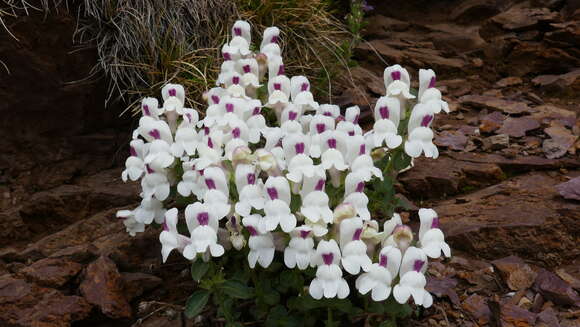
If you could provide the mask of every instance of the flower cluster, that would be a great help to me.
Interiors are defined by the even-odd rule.
[[[438,156],[430,126],[436,113],[449,110],[435,86],[435,73],[431,70],[421,70],[417,98],[411,93],[409,73],[399,65],[386,68],[384,74],[386,96],[380,98],[374,109],[375,122],[372,130],[365,132],[359,124],[360,108],[355,106],[342,111],[337,105],[316,103],[306,76],[286,76],[279,43],[280,31],[275,27],[266,28],[257,54],[250,50],[251,32],[248,22],[237,21],[232,29],[232,40],[222,47],[223,62],[216,87],[207,91],[205,117],[201,120],[196,110],[185,107],[185,91],[181,85],[168,84],[162,89],[163,105],[154,98],[145,98],[141,105],[143,115],[130,143],[130,155],[122,175],[123,180],[142,181],[141,205],[135,209],[119,211],[118,216],[123,218],[127,231],[133,235],[154,222],[164,227],[159,237],[164,262],[174,249],[190,260],[223,256],[228,249],[242,250],[247,246],[249,267],[269,267],[277,251],[282,252],[285,266],[298,269],[316,268],[316,276],[310,283],[309,292],[313,298],[345,298],[351,292],[343,274],[360,275],[356,280],[356,287],[361,294],[371,293],[373,301],[383,301],[392,294],[399,303],[406,303],[411,296],[416,304],[428,307],[432,302],[431,295],[424,290],[427,259],[451,255],[438,224],[437,214],[431,209],[420,209],[421,225],[417,241],[413,241],[413,234],[397,214],[385,222],[382,231],[368,208],[369,200],[364,187],[373,179],[383,179],[383,171],[376,167],[371,152],[378,149],[383,153],[403,147],[410,157],[426,156],[434,158]],[[180,233],[178,208],[165,209],[177,197],[189,203],[183,213],[188,235]],[[408,119],[404,120],[407,101],[416,102]],[[400,122],[408,120],[407,133],[400,133]],[[267,113],[278,122],[278,126],[268,126]],[[328,187],[338,191],[329,196]]]

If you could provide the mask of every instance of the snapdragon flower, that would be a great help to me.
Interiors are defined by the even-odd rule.
[[[332,239],[328,241],[322,240],[318,244],[317,250],[313,258],[313,264],[318,266],[316,276],[312,281],[309,288],[309,294],[315,299],[338,297],[340,299],[346,298],[350,291],[348,284],[342,276],[342,271],[338,264],[341,258],[341,253],[335,240]]]

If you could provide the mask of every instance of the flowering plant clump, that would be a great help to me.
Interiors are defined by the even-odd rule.
[[[176,252],[192,262],[192,274],[202,288],[189,299],[188,308],[190,315],[199,314],[211,295],[217,297],[216,303],[231,306],[231,299],[248,299],[252,296],[270,306],[279,303],[280,293],[294,286],[298,301],[307,302],[308,294],[314,299],[344,299],[357,292],[376,301],[394,300],[402,305],[412,299],[416,305],[429,307],[434,299],[425,289],[428,259],[451,255],[433,209],[419,209],[420,225],[417,239],[394,210],[400,203],[394,195],[394,176],[421,155],[437,159],[438,153],[430,126],[436,113],[449,110],[435,86],[435,73],[431,70],[419,70],[419,92],[414,96],[408,71],[396,64],[384,70],[386,96],[380,97],[374,109],[374,125],[367,131],[359,125],[360,108],[355,106],[342,111],[337,105],[316,103],[305,76],[286,77],[279,43],[281,35],[277,27],[266,28],[258,53],[252,52],[250,24],[238,20],[232,28],[232,38],[221,50],[224,59],[216,86],[205,93],[208,106],[202,120],[195,109],[184,107],[185,91],[181,85],[167,84],[162,89],[162,105],[154,98],[144,98],[141,105],[143,115],[130,143],[130,155],[122,175],[123,180],[142,181],[141,206],[117,212],[130,234],[134,235],[154,223],[163,225],[159,236],[163,261]],[[234,322],[241,315],[221,306],[217,313]],[[277,308],[279,315],[300,305],[287,301],[285,307]],[[275,274],[260,278],[257,266]],[[247,265],[232,264],[242,256]]]

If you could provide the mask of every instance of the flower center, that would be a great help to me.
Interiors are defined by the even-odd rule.
[[[254,173],[251,173],[247,174],[247,180],[248,184],[252,184],[251,185],[255,184],[256,178],[255,174]]]
[[[413,267],[413,270],[417,272],[420,272],[425,262],[422,260],[415,260]]]
[[[330,148],[335,149],[336,147],[336,139],[332,138],[331,138],[329,139],[328,139],[327,143],[329,147]]]
[[[278,41],[278,37],[279,36],[276,35],[272,36],[271,41],[271,43],[277,43]]]
[[[293,120],[292,121],[296,119],[298,114],[296,113],[298,112],[290,111],[289,114],[289,120]]]
[[[197,218],[199,225],[203,226],[208,225],[209,219],[209,214],[206,212],[202,212],[197,215]]]
[[[434,76],[433,76],[430,81],[428,87],[429,88],[434,88],[435,86],[436,81],[436,77]]]
[[[241,133],[240,129],[241,128],[237,127],[232,130],[233,139],[234,138],[239,138]]]
[[[382,119],[388,119],[389,117],[389,108],[386,106],[384,106],[379,108],[379,112]]]
[[[246,226],[246,228],[251,236],[255,236],[259,234],[258,233],[256,229],[252,226]]]
[[[222,54],[225,61],[227,61],[231,60],[231,56],[230,53],[226,52],[225,52]]]
[[[206,178],[205,181],[205,183],[209,190],[210,189],[216,189],[216,186],[214,180],[210,178]]]
[[[176,90],[174,89],[170,89],[169,91],[169,95],[172,96],[176,96]]]
[[[150,116],[150,111],[148,105],[143,105],[143,111],[145,116]]]
[[[226,112],[230,112],[230,113],[234,111],[234,105],[231,103],[227,103],[226,106]]]
[[[355,132],[353,131],[349,131],[348,134],[350,136],[354,136],[355,134]]]
[[[278,199],[278,194],[277,189],[272,187],[273,188],[267,188],[267,192],[269,196],[271,199],[272,200]]]
[[[273,86],[274,90],[281,90],[281,84],[279,83],[274,83]]]
[[[332,253],[324,253],[326,254],[322,254],[322,256],[324,264],[329,265],[333,264],[334,254]]]
[[[356,191],[357,192],[362,193],[364,190],[365,184],[364,182],[360,182],[357,184]]]
[[[159,130],[155,129],[152,129],[148,134],[155,139],[159,139],[161,138]]]
[[[204,127],[204,133],[205,135],[209,135],[210,131],[209,127]]]
[[[332,117],[332,113],[327,111],[323,113],[323,115],[328,117]]]
[[[365,144],[361,144],[360,147],[359,151],[359,155],[362,155],[366,153],[366,146]]]
[[[250,73],[251,70],[250,65],[244,65],[243,68],[244,73]]]
[[[308,237],[310,233],[310,231],[301,230],[300,233],[300,237],[304,239]]]
[[[255,107],[253,111],[252,115],[258,115],[262,112],[261,111],[260,107]]]
[[[278,75],[284,75],[285,71],[285,69],[284,65],[281,65],[279,66]]]
[[[214,145],[211,137],[208,137],[208,139],[207,143],[208,147],[213,149]]]
[[[150,166],[151,165],[147,164],[145,166],[148,174],[151,174],[155,172]]]
[[[357,124],[360,116],[358,113],[354,118],[352,122],[355,124]]]
[[[241,28],[234,28],[234,33],[236,36],[240,36],[242,35],[242,31]]]
[[[130,152],[131,156],[137,157],[138,155],[134,147],[130,146]]]
[[[317,183],[315,187],[315,190],[318,191],[322,191],[324,189],[325,185],[325,181],[324,179],[320,179]]]
[[[238,83],[239,85],[240,80],[239,76],[236,76],[232,77],[232,83],[237,85]]]
[[[360,240],[362,232],[363,231],[362,228],[357,228],[359,229],[356,229],[353,235],[352,239],[353,241],[357,241]]]
[[[309,84],[307,83],[302,83],[301,87],[301,91],[303,92],[308,90],[309,88]]]
[[[220,98],[216,95],[212,95],[211,98],[214,103],[215,104],[219,104],[220,100]]]
[[[399,71],[393,71],[395,72],[391,72],[391,76],[393,80],[400,80],[401,78],[401,72]]]
[[[190,113],[186,113],[185,116],[189,119],[187,120],[191,123],[193,119],[192,118],[191,114]]]
[[[169,231],[169,228],[165,220],[162,225],[162,229],[165,231]]]
[[[304,153],[305,149],[305,144],[301,142],[300,143],[296,143],[295,146],[295,150],[297,154],[301,154]]]
[[[437,217],[433,219],[431,224],[431,228],[439,228],[439,217],[438,219]]]
[[[326,129],[326,125],[322,123],[318,123],[320,124],[316,124],[316,127],[317,131],[319,134],[323,133]]]
[[[428,127],[432,120],[433,120],[434,116],[432,115],[425,115],[422,120],[421,122],[421,126],[424,127]]]
[[[385,267],[387,266],[387,262],[388,260],[386,255],[381,255],[380,257],[379,264],[380,266]]]

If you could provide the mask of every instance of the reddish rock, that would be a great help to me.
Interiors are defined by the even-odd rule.
[[[134,273],[122,273],[121,275],[123,282],[125,294],[126,298],[130,301],[140,296],[144,293],[153,289],[161,285],[162,281],[160,278],[152,275],[138,272]]]
[[[500,25],[504,30],[517,30],[519,31],[536,27],[539,22],[553,22],[558,18],[558,14],[556,12],[552,12],[547,8],[523,8],[520,6],[515,6],[491,19],[492,22]]]
[[[47,258],[35,262],[31,265],[25,268],[20,271],[24,276],[40,285],[57,288],[63,285],[73,277],[77,275],[83,267],[82,265],[66,259],[58,258]]]
[[[578,138],[577,136],[573,135],[571,131],[566,128],[562,126],[555,126],[544,129],[545,133],[552,138],[544,141],[542,147],[544,152],[549,159],[559,158],[565,155],[572,147]]]
[[[462,132],[458,131],[444,131],[437,134],[435,138],[434,143],[439,146],[446,147],[452,150],[459,151],[464,150],[467,144],[468,138]]]
[[[554,327],[560,327],[556,313],[552,308],[549,308],[542,311],[542,312],[537,315],[538,321],[538,325],[541,327],[541,326]]]
[[[502,113],[498,111],[495,111],[491,113],[486,115],[482,118],[479,126],[480,132],[485,133],[491,133],[499,129],[503,124],[503,122],[506,118]]]
[[[525,103],[498,98],[493,96],[479,95],[466,95],[459,98],[460,104],[465,106],[469,106],[480,109],[485,109],[503,112],[509,114],[523,114],[530,113],[536,111],[531,108]]]
[[[427,281],[426,289],[431,293],[440,298],[445,297],[449,298],[453,304],[458,305],[460,304],[459,296],[457,294],[455,290],[457,285],[457,280],[449,277],[435,278],[430,277]]]
[[[491,316],[491,312],[488,306],[485,298],[481,296],[476,294],[471,294],[462,304],[462,308],[470,314],[479,324],[483,326],[488,324],[490,320]]]
[[[512,77],[507,77],[500,80],[495,83],[495,86],[501,88],[503,88],[513,86],[521,85],[523,82],[521,78],[516,76],[510,76]]]
[[[565,74],[559,75],[541,75],[537,77],[532,80],[533,84],[540,87],[540,91],[556,93],[554,92],[567,93],[571,95],[580,90],[580,69],[577,69]]]
[[[131,308],[124,292],[123,280],[114,262],[103,256],[89,265],[84,273],[83,280],[79,289],[84,298],[90,303],[98,307],[107,316],[115,319],[132,317]]]
[[[456,160],[474,163],[486,163],[495,164],[504,170],[523,172],[533,170],[544,170],[564,168],[580,168],[580,161],[573,159],[568,159],[564,158],[560,159],[549,159],[537,156],[520,156],[518,155],[512,158],[508,158],[498,154],[485,154],[477,153],[455,152],[451,152],[446,155]]]
[[[71,325],[75,321],[81,320],[87,317],[91,311],[91,305],[81,297],[77,296],[66,296],[54,289],[44,288],[38,286],[20,279],[16,279],[7,275],[5,275],[0,278],[0,325],[5,326],[10,326],[27,327],[31,326],[46,327],[66,327]]]
[[[560,305],[573,306],[580,307],[580,296],[570,285],[555,274],[542,268],[538,273],[536,280],[534,284],[534,289],[542,295],[546,299]]]
[[[575,125],[577,116],[575,112],[568,110],[563,109],[552,105],[543,105],[535,108],[537,111],[533,113],[530,117],[536,119],[541,124],[546,126],[550,126],[550,123],[554,121],[558,122],[568,127],[572,127]]]
[[[556,188],[560,195],[566,199],[576,200],[580,200],[580,177],[576,177],[566,182],[556,185]]]
[[[525,117],[516,118],[512,117],[508,117],[503,123],[502,127],[496,133],[506,134],[513,137],[522,137],[526,135],[526,132],[539,128],[540,124],[534,119]]]
[[[531,327],[535,326],[536,314],[533,313],[527,310],[523,309],[516,305],[510,303],[506,303],[501,305],[501,317],[502,323],[507,324],[503,326],[525,327],[527,326]]]
[[[504,258],[492,261],[492,264],[499,270],[500,274],[510,289],[516,291],[524,290],[532,286],[536,277],[536,273],[520,258],[515,256],[510,256]]]

